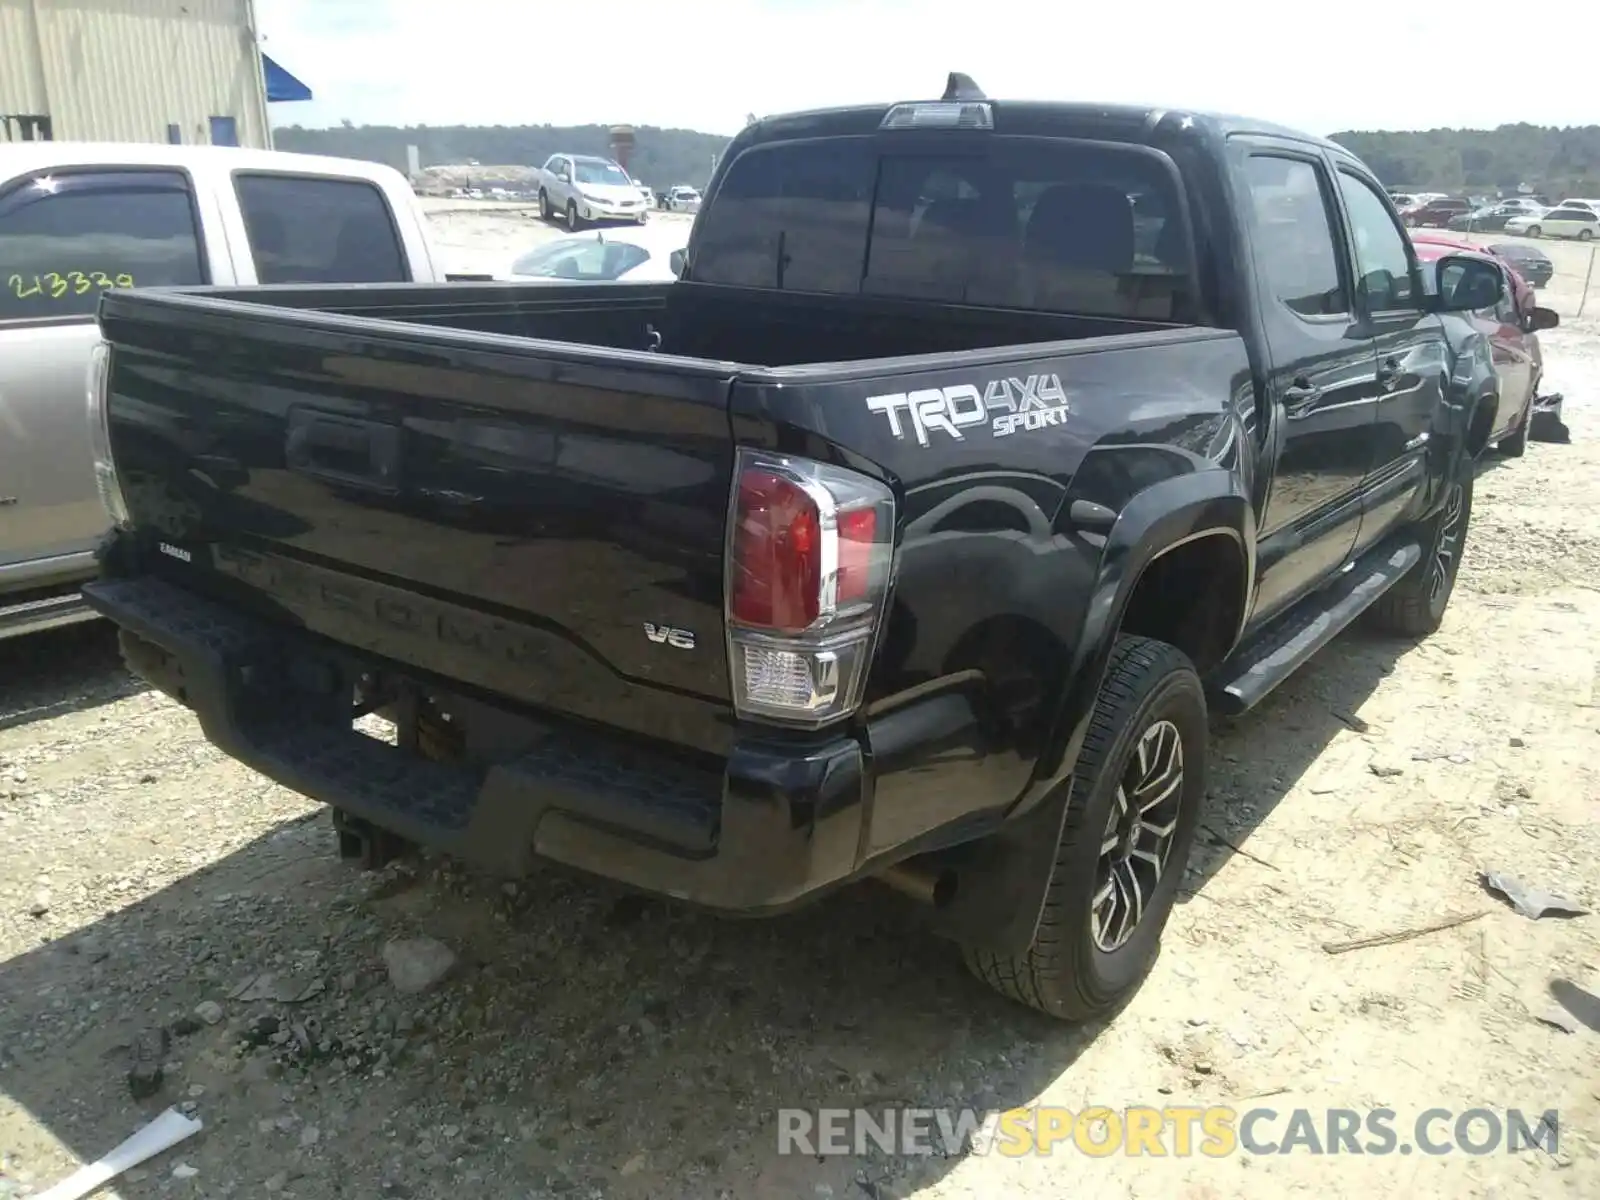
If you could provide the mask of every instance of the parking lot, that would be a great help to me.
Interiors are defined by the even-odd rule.
[[[444,258],[448,271],[466,273],[496,273],[504,271],[512,260],[541,243],[570,235],[561,225],[540,220],[537,205],[454,199],[422,198],[422,205],[435,219],[435,246]],[[681,227],[686,237],[693,219],[691,215],[653,211],[649,221]]]
[[[1004,1002],[965,974],[953,949],[923,934],[905,901],[874,884],[771,922],[722,921],[553,870],[513,885],[434,862],[366,876],[338,859],[325,812],[213,751],[187,712],[121,671],[108,628],[82,625],[0,649],[0,1039],[0,1198],[47,1184],[107,1150],[168,1104],[193,1105],[207,1129],[170,1158],[120,1181],[119,1196],[484,1197],[1138,1197],[1596,1196],[1600,1187],[1600,918],[1528,920],[1480,888],[1480,872],[1499,871],[1592,908],[1600,899],[1600,296],[1581,306],[1590,247],[1539,242],[1558,267],[1544,298],[1564,319],[1545,339],[1546,389],[1564,392],[1571,445],[1533,444],[1520,461],[1487,460],[1479,482],[1464,568],[1442,632],[1417,646],[1346,633],[1246,719],[1214,723],[1211,793],[1189,878],[1155,971],[1131,1005],[1106,1026],[1068,1029]],[[1402,1126],[1423,1109],[1560,1110],[1560,1147],[1511,1154],[1090,1157],[1065,1145],[1049,1156],[779,1156],[778,1109],[900,1105],[1000,1108],[1033,1104],[1396,1109]],[[430,201],[451,270],[486,271],[557,230],[520,207]],[[415,997],[394,990],[379,953],[388,939],[417,935],[441,940],[460,960],[445,982]],[[166,1028],[161,1092],[136,1102],[126,1086],[128,1047]],[[1339,946],[1389,933],[1387,944]]]

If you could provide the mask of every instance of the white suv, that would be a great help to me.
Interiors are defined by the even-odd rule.
[[[549,158],[539,173],[538,194],[541,216],[549,221],[559,214],[569,230],[575,231],[588,222],[624,220],[642,223],[647,219],[648,205],[639,188],[615,161],[594,156],[556,154]]]
[[[686,185],[673,186],[666,197],[666,206],[669,211],[692,213],[697,212],[701,202],[701,196],[697,189]]]

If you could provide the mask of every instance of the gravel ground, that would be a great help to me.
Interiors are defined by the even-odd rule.
[[[1230,1197],[1414,1195],[1504,1197],[1599,1196],[1600,918],[1526,920],[1480,891],[1478,872],[1495,870],[1600,907],[1600,698],[1595,661],[1600,642],[1600,324],[1591,316],[1546,336],[1550,384],[1565,391],[1574,441],[1484,468],[1461,582],[1441,634],[1414,648],[1347,634],[1249,718],[1215,728],[1213,787],[1191,878],[1153,975],[1126,1011],[1103,1028],[1062,1028],[988,994],[893,894],[869,885],[795,916],[764,922],[720,921],[553,870],[513,885],[431,861],[372,875],[340,863],[322,811],[214,752],[185,711],[125,676],[102,626],[0,645],[0,838],[14,849],[0,864],[0,1197],[29,1194],[105,1151],[170,1103],[201,1114],[205,1133],[119,1182],[121,1197],[536,1197]],[[1406,1120],[1426,1107],[1561,1110],[1560,1150],[1470,1157],[1083,1157],[809,1158],[776,1154],[777,1108],[900,1104],[1005,1107],[1032,1103],[1392,1107]],[[383,954],[392,940],[428,937],[450,948],[454,969],[420,992],[397,989]],[[443,214],[443,244],[493,258],[483,239],[536,221]],[[1322,945],[1482,912],[1472,923],[1394,944],[1330,955]],[[130,1047],[163,1076],[144,1100],[129,1093]],[[1570,1033],[1546,1022],[1558,995],[1580,1014]],[[401,974],[430,965],[409,941]]]

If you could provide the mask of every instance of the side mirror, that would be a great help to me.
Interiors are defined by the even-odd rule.
[[[1449,255],[1438,260],[1436,270],[1437,292],[1439,299],[1439,311],[1453,312],[1474,311],[1493,307],[1499,303],[1505,292],[1504,276],[1498,267],[1491,263],[1475,258],[1462,255]]]
[[[682,248],[671,252],[669,259],[669,267],[674,277],[681,277],[686,258],[686,252]]]
[[[1560,322],[1559,314],[1553,309],[1542,307],[1535,307],[1530,317],[1529,324],[1530,331],[1535,332],[1556,328]]]

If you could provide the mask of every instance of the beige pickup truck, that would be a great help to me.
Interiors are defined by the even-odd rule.
[[[85,376],[99,332],[95,320],[100,296],[108,290],[144,286],[440,281],[446,278],[427,237],[427,219],[406,179],[395,169],[369,162],[226,147],[26,142],[0,144],[0,639],[95,617],[81,601],[77,587],[94,572],[93,548],[109,525],[97,492],[85,406]]]

